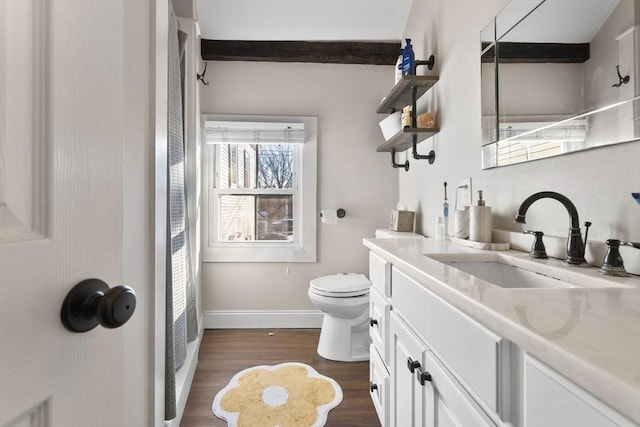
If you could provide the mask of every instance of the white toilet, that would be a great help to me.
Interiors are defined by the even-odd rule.
[[[362,274],[343,274],[330,275],[311,280],[308,295],[315,306],[324,313],[324,317],[317,351],[319,355],[327,359],[338,361],[363,361],[369,359],[369,293],[370,281]]]

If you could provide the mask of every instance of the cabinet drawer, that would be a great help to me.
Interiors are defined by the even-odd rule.
[[[389,315],[391,306],[387,299],[383,297],[377,289],[372,288],[370,292],[370,334],[373,345],[377,350],[382,358],[384,363],[388,366],[390,362],[389,340]]]
[[[370,349],[370,394],[379,419],[382,426],[385,427],[389,425],[388,417],[389,415],[389,404],[390,392],[389,394],[390,381],[389,374],[384,363],[373,346]]]
[[[372,252],[369,252],[369,275],[372,286],[385,296],[390,298],[391,294],[391,273],[390,275],[391,268],[391,264]]]
[[[405,319],[430,348],[456,376],[461,383],[484,402],[491,410],[501,415],[502,409],[499,385],[502,378],[501,370],[507,367],[507,361],[502,361],[502,354],[508,347],[501,338],[452,306],[421,285],[393,267],[392,273],[393,287],[392,304],[396,313]]]

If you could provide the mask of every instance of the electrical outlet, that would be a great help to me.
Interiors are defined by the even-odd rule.
[[[471,179],[469,176],[469,178],[465,178],[461,180],[457,189],[456,192],[457,201],[458,205],[458,209],[461,209],[472,204],[472,200],[471,196],[472,194]]]

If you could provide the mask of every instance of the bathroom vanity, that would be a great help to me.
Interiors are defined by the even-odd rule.
[[[370,304],[371,364],[370,375],[371,395],[382,425],[386,427],[427,426],[494,426],[539,427],[640,426],[640,278],[603,277],[596,268],[567,267],[559,260],[532,260],[524,251],[495,252],[471,249],[446,241],[420,239],[365,239],[364,244],[370,251],[370,279],[372,283]],[[532,277],[500,283],[496,268],[507,270],[533,270]]]

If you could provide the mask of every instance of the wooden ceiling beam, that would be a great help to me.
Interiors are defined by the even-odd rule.
[[[217,40],[201,39],[201,55],[203,60],[224,61],[248,61],[281,62],[322,63],[347,64],[390,65],[394,65],[400,52],[400,42],[337,41],[255,41]]]
[[[589,43],[534,43],[512,42],[498,42],[499,63],[585,63],[590,57],[590,47]],[[494,62],[495,56],[495,49],[491,49],[482,55],[482,63]],[[485,44],[483,48],[489,45]]]

